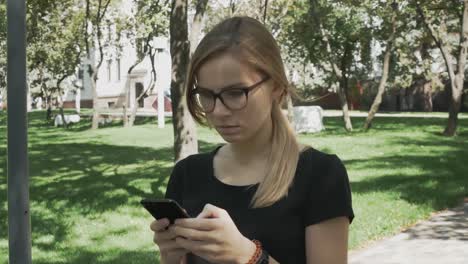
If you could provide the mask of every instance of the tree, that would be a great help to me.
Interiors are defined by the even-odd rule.
[[[190,51],[190,44],[188,38],[187,13],[188,5],[187,0],[173,0],[171,5],[170,24],[170,47],[172,62],[172,69],[171,92],[173,118],[174,140],[174,153],[175,161],[182,159],[191,154],[198,152],[198,147],[195,122],[191,117],[188,110],[185,98],[185,91],[184,86],[186,77],[186,73],[189,61]]]
[[[390,65],[390,61],[392,53],[393,45],[395,37],[397,24],[397,13],[398,5],[396,1],[392,2],[394,3],[389,4],[387,3],[386,9],[391,9],[390,15],[391,19],[390,23],[386,21],[387,17],[386,11],[380,14],[382,19],[391,27],[388,38],[386,42],[385,52],[384,54],[382,74],[379,84],[378,88],[378,92],[374,100],[370,109],[364,125],[364,130],[367,131],[370,127],[373,119],[380,106],[388,77]]]
[[[424,24],[442,54],[445,64],[449,79],[450,87],[450,97],[449,116],[447,124],[443,134],[446,136],[455,136],[458,123],[458,116],[461,106],[461,102],[465,77],[465,69],[467,57],[468,41],[468,0],[458,1],[418,1],[414,1],[416,9]],[[455,34],[459,35],[455,40]]]
[[[64,89],[63,84],[67,83],[69,88],[71,83],[70,79],[73,79],[80,61],[83,48],[83,43],[80,38],[84,33],[84,15],[83,10],[75,8],[76,2],[72,0],[62,1],[52,4],[48,4],[41,1],[30,1],[29,4],[27,20],[29,49],[28,47],[28,66],[30,73],[30,90],[34,93],[46,99],[47,107],[47,112],[46,119],[50,118],[52,105],[51,101],[56,98],[59,104],[61,116],[64,121],[63,114],[63,102],[62,98]]]
[[[111,0],[86,0],[85,4],[86,8],[85,15],[85,21],[86,28],[84,36],[84,40],[86,49],[88,73],[91,77],[91,86],[93,98],[93,106],[92,129],[97,129],[98,127],[99,116],[98,111],[98,99],[96,83],[97,81],[97,75],[102,64],[104,58],[102,25],[109,7]],[[98,58],[96,63],[93,55],[95,52],[94,47],[96,43],[97,44]]]
[[[151,79],[149,84],[146,88],[135,100],[137,102],[142,99],[155,88],[156,81],[158,77],[155,68],[155,57],[158,51],[157,47],[153,45],[154,38],[162,36],[168,36],[168,31],[169,25],[168,20],[170,12],[170,7],[167,1],[163,2],[147,0],[135,0],[136,8],[136,12],[132,20],[133,27],[129,30],[129,34],[136,49],[137,53],[137,59],[133,65],[128,69],[128,74],[131,74],[132,70],[148,56],[152,66],[150,75]],[[137,112],[138,104],[134,103],[130,117],[128,121],[128,126],[133,126]],[[124,125],[127,125],[126,112],[126,104],[128,100],[129,87],[129,83],[125,87],[124,116]]]
[[[353,74],[357,72],[359,67],[364,67],[355,63],[355,58],[363,54],[359,54],[368,51],[364,49],[359,50],[358,48],[365,45],[368,41],[370,36],[370,32],[367,28],[365,21],[368,16],[365,9],[357,1],[333,1],[311,0],[307,2],[303,1],[296,1],[292,7],[292,12],[297,14],[294,22],[288,32],[291,32],[290,50],[294,52],[293,56],[297,56],[302,53],[304,53],[306,60],[312,63],[329,75],[328,80],[330,84],[338,83],[338,87],[337,91],[339,96],[346,130],[352,132],[352,124],[348,111],[349,81]],[[299,51],[294,51],[295,47],[299,47]]]
[[[208,0],[199,0],[195,1],[195,13],[191,27],[190,38],[190,56],[192,55],[195,50],[197,45],[198,45],[198,39],[200,35],[202,28],[202,21],[207,8]]]

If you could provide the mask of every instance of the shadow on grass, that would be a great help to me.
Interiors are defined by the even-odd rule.
[[[66,244],[74,217],[81,216],[92,219],[104,213],[114,211],[123,205],[134,204],[135,209],[139,207],[137,202],[142,196],[162,197],[172,166],[173,148],[153,148],[109,145],[96,142],[73,142],[73,133],[90,129],[90,119],[86,119],[67,130],[55,128],[43,120],[43,112],[32,112],[30,116],[29,151],[30,169],[31,175],[30,200],[48,210],[41,212],[31,207],[33,239],[34,246],[47,253],[59,250],[70,256],[68,263],[95,263],[98,258],[100,263],[147,263],[155,261],[154,252],[123,250],[118,252],[97,253],[87,248],[66,248]],[[409,153],[390,153],[386,156],[373,158],[369,160],[345,160],[347,167],[355,169],[360,168],[375,169],[379,174],[352,183],[353,193],[384,192],[398,192],[401,198],[411,203],[428,205],[437,210],[456,204],[459,198],[468,195],[468,182],[466,174],[468,170],[468,141],[467,120],[461,120],[459,137],[452,139],[435,136],[431,134],[424,138],[393,137],[388,144],[403,145],[416,151]],[[377,118],[370,136],[388,132],[423,129],[433,131],[433,125],[443,127],[445,120],[395,118]],[[349,135],[344,132],[341,118],[325,118],[327,129],[323,134]],[[6,201],[2,200],[0,210],[0,238],[7,238],[6,220]],[[393,173],[396,166],[414,168],[422,174],[415,175],[410,172],[401,176]],[[216,145],[206,142],[200,142],[200,152],[211,151]],[[0,197],[6,197],[6,177],[1,177],[0,182]],[[434,155],[428,155],[421,151],[416,150],[422,146],[440,152]],[[53,235],[53,241],[49,243],[40,242],[34,238]],[[0,129],[6,133],[6,115],[0,115]],[[0,168],[6,176],[6,158],[0,158]],[[356,128],[362,126],[363,118],[352,118]],[[1,145],[6,145],[6,135],[0,135]],[[41,260],[36,263],[54,263],[53,260]],[[6,149],[2,147],[0,151],[6,154]]]
[[[391,191],[400,193],[400,198],[412,203],[429,205],[435,210],[439,210],[458,205],[463,198],[468,196],[468,176],[466,172],[468,171],[468,141],[443,138],[438,140],[432,136],[425,139],[407,139],[399,137],[393,138],[390,144],[404,145],[410,149],[420,150],[422,148],[433,150],[444,149],[443,152],[434,154],[420,151],[416,151],[409,153],[399,153],[395,155],[379,157],[375,157],[370,160],[346,160],[346,165],[355,169],[369,169],[378,172],[386,172],[385,175],[376,175],[371,177],[367,177],[359,181],[352,183],[352,191],[355,193],[363,193],[380,191],[385,192]],[[401,168],[409,169],[407,173],[401,174]],[[400,168],[397,170],[393,169],[396,167]]]
[[[60,260],[56,261],[49,259],[41,259],[33,261],[36,264],[47,264],[70,263],[74,263],[78,264],[87,263],[97,263],[104,264],[123,263],[134,264],[149,263],[160,264],[159,257],[156,250],[150,251],[130,251],[122,250],[118,252],[113,251],[104,253],[90,251],[88,248],[70,249],[71,253],[67,256],[67,260],[65,261]]]
[[[351,118],[354,130],[348,134],[344,128],[344,123],[342,117],[324,117],[323,122],[326,130],[321,133],[330,134],[340,134],[344,135],[349,134],[371,134],[375,132],[390,131],[399,131],[406,130],[409,128],[425,131],[429,130],[434,132],[437,136],[441,136],[441,133],[444,129],[448,119],[442,118],[438,118],[406,117],[375,117],[371,128],[368,132],[364,132],[362,128],[365,121],[365,117],[355,117]],[[462,129],[468,126],[468,119],[459,119],[459,135],[466,135],[468,132]]]
[[[148,252],[142,251],[128,252],[122,249],[122,251],[107,254],[94,252],[89,248],[68,248],[66,244],[70,237],[70,232],[76,218],[97,219],[103,214],[116,211],[121,207],[141,208],[138,202],[143,197],[162,198],[173,164],[173,148],[155,148],[110,145],[97,142],[85,142],[81,139],[74,143],[73,133],[80,130],[67,130],[51,127],[42,120],[41,113],[31,113],[29,135],[29,161],[30,183],[31,219],[33,246],[47,254],[59,251],[71,257],[66,263],[95,263],[99,257],[99,263],[116,263],[116,259],[123,263],[154,263],[156,259],[156,251]],[[0,238],[7,239],[7,210],[6,199],[1,199],[0,204]],[[0,180],[0,197],[6,197],[6,158],[0,158],[0,168],[4,173]],[[199,147],[203,150],[213,149],[215,145],[207,142],[201,142]],[[1,142],[6,145],[6,135],[0,135]],[[40,242],[41,237],[49,237],[51,241]],[[54,263],[53,260],[45,260],[41,263]],[[119,234],[107,233],[103,237]],[[2,115],[0,123],[6,119]],[[6,148],[0,150],[6,154]],[[6,133],[6,128],[0,128]]]

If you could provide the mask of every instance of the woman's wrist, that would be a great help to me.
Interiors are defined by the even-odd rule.
[[[240,245],[243,245],[242,250],[235,262],[237,264],[247,264],[252,257],[256,252],[257,250],[257,246],[253,241],[249,239],[244,237],[245,238],[245,242],[244,242]]]

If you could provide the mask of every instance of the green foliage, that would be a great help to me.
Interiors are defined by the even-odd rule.
[[[334,83],[338,80],[332,65],[335,64],[342,72],[347,79],[358,78],[367,73],[366,69],[370,68],[369,61],[365,59],[370,57],[370,49],[365,48],[370,45],[371,35],[371,31],[368,26],[369,16],[366,9],[358,2],[344,1],[312,1],[300,0],[293,3],[289,8],[285,26],[284,34],[280,37],[282,43],[286,46],[289,56],[298,62],[307,63],[311,63],[316,69],[320,69],[320,77],[324,80],[323,84],[328,86],[330,83]],[[362,61],[356,60],[356,58],[365,58]]]
[[[28,60],[27,65],[30,73],[29,78],[32,95],[45,97],[61,91],[60,86],[66,78],[74,75],[84,52],[84,46],[83,37],[85,28],[84,15],[84,10],[78,7],[79,2],[73,0],[63,1],[36,1],[28,1],[27,22],[27,32],[28,46],[27,50]]]
[[[155,53],[155,49],[152,40],[157,37],[167,37],[169,34],[169,27],[170,5],[169,1],[138,0],[134,0],[136,7],[136,11],[132,20],[134,23],[133,36],[129,36],[134,40],[137,47],[137,53],[140,60],[145,56]]]

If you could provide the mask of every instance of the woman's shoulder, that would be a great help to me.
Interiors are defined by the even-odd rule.
[[[212,158],[216,152],[222,146],[217,146],[211,150],[197,153],[189,155],[184,158],[183,158],[176,162],[175,167],[186,167],[188,166],[193,167],[193,166],[197,167],[201,166],[205,167],[205,166],[210,164],[212,159]]]
[[[323,164],[323,162],[335,162],[340,159],[336,154],[325,152],[312,147],[307,145],[301,145],[300,158],[306,161],[306,163],[318,163]]]
[[[335,154],[322,151],[309,146],[307,146],[300,152],[300,160],[298,164],[298,169],[303,173],[299,173],[309,178],[315,178],[313,179],[328,177],[339,176],[346,172],[344,165],[341,159]]]

